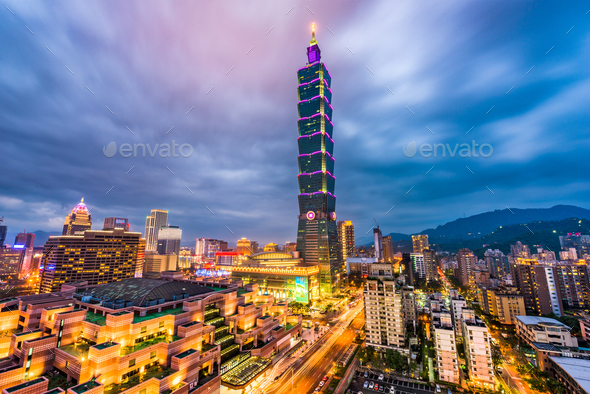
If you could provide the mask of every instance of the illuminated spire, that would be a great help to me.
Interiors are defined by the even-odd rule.
[[[317,45],[317,42],[315,36],[315,23],[312,23],[312,40],[310,41],[310,45]]]
[[[82,196],[81,200],[82,204],[84,202],[84,198]]]

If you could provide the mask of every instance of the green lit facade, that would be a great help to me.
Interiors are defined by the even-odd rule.
[[[320,269],[319,280],[320,296],[329,296],[337,292],[339,268],[337,256],[338,239],[335,209],[336,199],[334,192],[335,185],[333,152],[334,142],[331,137],[333,131],[331,98],[332,100],[331,77],[324,63],[320,62],[320,51],[314,36],[307,50],[308,58],[308,65],[298,70],[298,130],[299,134],[298,141],[299,153],[298,160],[299,172],[298,176],[299,192],[298,200],[300,213],[298,217],[297,250],[307,264],[318,264]]]

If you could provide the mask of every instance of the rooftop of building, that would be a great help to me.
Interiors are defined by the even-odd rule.
[[[148,301],[161,300],[162,298],[166,302],[181,299],[177,297],[186,293],[190,297],[210,293],[216,291],[214,288],[187,281],[175,281],[155,279],[137,278],[132,278],[116,282],[102,285],[86,290],[80,291],[84,294],[90,295],[94,298],[106,301],[117,301],[132,302],[134,306],[146,307]]]
[[[590,374],[587,373],[590,369],[590,360],[580,359],[576,358],[562,357],[555,357],[551,356],[550,359],[556,364],[560,367],[578,383],[586,392],[590,392]]]
[[[563,327],[570,329],[571,328],[555,319],[538,316],[516,316],[516,319],[520,321],[523,324],[527,326],[532,325],[537,325],[541,324],[545,326],[552,325],[556,326]]]

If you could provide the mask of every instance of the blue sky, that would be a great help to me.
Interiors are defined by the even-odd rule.
[[[419,2],[287,2],[127,1],[43,2],[7,1],[0,10],[0,151],[3,173],[0,183],[0,213],[10,231],[60,231],[65,216],[83,195],[99,229],[106,216],[129,217],[132,230],[141,231],[151,208],[168,209],[170,224],[183,228],[183,243],[198,237],[220,238],[233,243],[243,235],[262,243],[295,241],[297,215],[296,70],[305,65],[311,23],[315,21],[322,57],[332,76],[337,212],[339,219],[354,221],[359,237],[372,227],[374,217],[385,232],[417,232],[461,217],[510,206],[522,208],[572,204],[588,208],[589,188],[588,174],[590,79],[589,2]],[[109,144],[172,144],[191,144],[192,157],[105,157],[102,149]],[[491,144],[491,157],[405,157],[402,150],[407,144],[466,144]]]

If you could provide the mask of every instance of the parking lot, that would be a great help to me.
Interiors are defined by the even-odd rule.
[[[392,385],[395,389],[396,394],[432,394],[435,390],[434,388],[422,383],[413,383],[399,380],[385,376],[382,381],[378,381],[379,374],[369,372],[366,379],[363,372],[357,370],[349,388],[355,394],[361,392],[364,394],[372,394],[378,392],[386,394],[389,393],[389,389]],[[365,380],[379,385],[379,387],[384,387],[384,390],[375,391],[374,389],[364,388]]]

